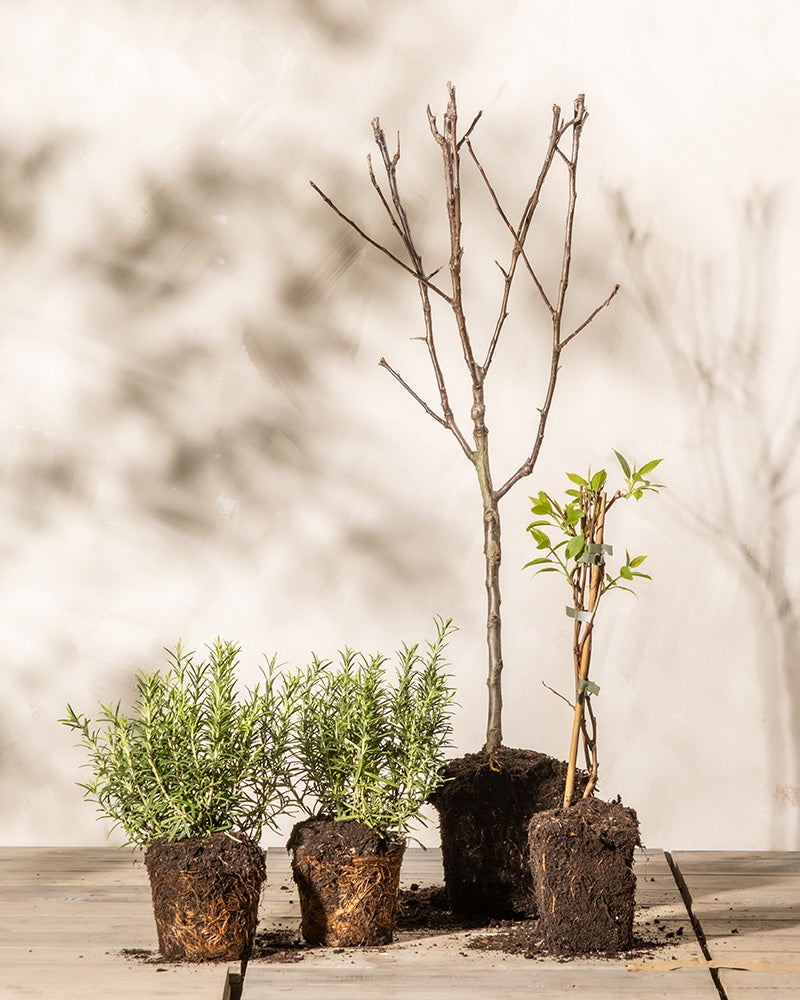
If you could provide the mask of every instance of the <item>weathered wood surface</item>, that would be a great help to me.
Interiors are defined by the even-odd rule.
[[[474,1000],[495,994],[509,1000],[574,996],[582,998],[636,998],[640,1000],[718,1000],[674,879],[662,852],[641,852],[637,857],[637,923],[684,930],[663,954],[677,960],[698,962],[696,968],[665,972],[650,970],[629,973],[625,960],[576,960],[566,963],[551,959],[531,960],[498,952],[476,951],[466,946],[472,931],[424,936],[411,931],[401,932],[392,946],[366,951],[351,950],[338,954],[317,948],[297,964],[272,964],[253,960],[248,967],[242,1000],[261,1000],[289,994],[293,1000],[319,1000],[340,997],[350,1000],[415,1000],[440,995],[443,1000]],[[299,921],[297,903],[291,885],[288,861],[284,853],[269,851],[268,869],[272,874],[261,908],[262,927],[297,928]],[[400,882],[402,886],[442,884],[441,854],[438,850],[408,850]]]
[[[158,950],[148,880],[140,856],[110,848],[0,848],[0,998],[55,998],[69,1000],[108,997],[117,1000],[221,1000],[227,973],[226,965],[161,965],[122,955],[122,949]]]
[[[0,848],[0,998],[57,997],[63,1000],[101,996],[162,1000],[222,1000],[227,965],[162,965],[123,955],[123,948],[155,953],[156,943],[147,878],[140,856],[110,848]],[[294,1000],[380,998],[392,1000],[441,994],[443,1000],[470,1000],[496,992],[500,979],[503,999],[563,996],[715,1000],[718,995],[666,860],[659,851],[638,854],[637,922],[675,931],[674,943],[638,963],[646,968],[632,973],[624,960],[535,960],[467,948],[469,933],[425,935],[406,931],[390,947],[363,952],[316,949],[296,965],[252,961],[246,975],[243,1000],[261,1000],[290,992]],[[676,852],[673,856],[689,891],[693,909],[729,1000],[800,1000],[800,938],[800,855],[792,853]],[[268,859],[268,881],[261,907],[262,927],[298,928],[299,908],[285,851],[272,849]],[[403,870],[404,885],[441,883],[440,852],[409,849]],[[673,969],[653,967],[665,959]]]
[[[701,926],[712,961],[718,967],[720,980],[729,1000],[800,1000],[800,852],[675,852],[673,856],[691,896],[691,906]]]

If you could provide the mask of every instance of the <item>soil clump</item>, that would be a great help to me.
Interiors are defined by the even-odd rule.
[[[640,842],[638,822],[635,811],[617,802],[605,802],[596,798],[587,798],[565,809],[557,809],[534,816],[530,824],[530,858],[542,934],[547,950],[557,954],[569,954],[597,952],[617,953],[629,950],[632,943],[636,878],[633,872],[633,851]]]

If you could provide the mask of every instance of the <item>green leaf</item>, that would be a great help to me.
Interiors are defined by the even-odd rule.
[[[536,498],[530,498],[533,504],[531,509],[534,514],[539,515],[548,515],[553,513],[553,507],[551,499],[541,490]]]
[[[552,560],[550,557],[541,557],[536,559],[527,562],[522,568],[524,569],[533,566],[543,564],[550,564]]]
[[[633,578],[633,574],[628,566],[622,566],[620,569],[620,576],[627,580],[631,581]]]
[[[600,470],[592,476],[590,482],[590,488],[595,492],[599,492],[605,484],[607,478],[607,474],[605,470]]]
[[[551,543],[547,534],[536,527],[530,527],[530,532],[537,544],[537,547],[541,549],[547,548],[551,548]]]
[[[575,525],[581,520],[583,513],[579,506],[570,504],[566,508],[564,513],[565,515],[565,523],[570,527]]]
[[[658,460],[653,460],[647,463],[638,470],[641,475],[646,475],[653,470],[661,463],[662,459],[656,459]]]
[[[629,465],[625,458],[617,451],[615,449],[614,452],[625,476],[629,480],[631,475],[631,470]]]
[[[566,495],[578,498],[580,497],[580,491],[572,489],[567,489],[565,492]]]
[[[643,578],[650,580],[652,580],[651,576],[645,573],[634,571],[631,576]]]
[[[582,533],[577,535],[568,542],[565,549],[565,557],[568,559],[575,558],[582,553],[585,547],[586,541]]]
[[[628,564],[631,568],[635,568],[641,565],[646,560],[647,556],[645,555],[641,555],[631,559],[629,557]]]
[[[572,482],[580,486],[585,487],[588,485],[587,481],[579,475],[574,473],[567,473],[567,478]]]

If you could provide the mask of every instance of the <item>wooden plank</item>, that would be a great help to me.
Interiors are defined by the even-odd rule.
[[[123,948],[155,951],[157,947],[147,875],[140,858],[113,848],[1,848],[0,853],[0,963],[0,995],[4,997],[57,997],[61,1000],[82,1000],[94,996],[107,996],[127,1000],[220,1000],[227,972],[226,965],[159,965],[123,956]]]
[[[800,973],[764,973],[733,970],[719,970],[720,980],[729,1000],[798,1000],[800,996]]]
[[[765,853],[761,852],[675,852],[673,856],[691,896],[693,912],[701,925],[712,960],[720,965],[750,962],[757,965],[747,970],[719,967],[718,976],[729,1000],[800,1000],[800,973],[785,968],[796,964],[800,953],[800,855],[796,852]],[[763,962],[769,962],[785,971],[758,971]]]
[[[306,968],[302,965],[286,966],[249,966],[241,1000],[266,1000],[280,994],[291,995],[293,1000],[328,1000],[332,997],[346,997],[350,1000],[421,1000],[438,994],[450,1000],[482,1000],[496,994],[506,1000],[530,1000],[531,996],[547,1000],[569,996],[584,998],[635,998],[639,1000],[717,1000],[717,993],[706,970],[685,970],[663,973],[628,973],[624,967],[593,966],[588,968],[576,963],[565,963],[553,968],[529,961],[516,964],[499,962],[489,967],[475,964],[458,956],[451,956],[439,965],[428,963],[406,964],[401,967],[354,961],[353,965]]]
[[[707,874],[720,873],[740,875],[749,873],[760,874],[767,872],[784,872],[788,874],[796,874],[800,869],[800,852],[793,851],[785,852],[733,851],[676,851],[671,853],[684,876],[693,873]]]

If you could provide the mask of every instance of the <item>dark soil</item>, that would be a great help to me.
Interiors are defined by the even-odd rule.
[[[302,934],[308,944],[341,947],[388,944],[392,939],[396,914],[400,872],[405,844],[384,837],[357,820],[337,821],[325,818],[312,818],[295,825],[286,847],[293,852],[292,869],[300,900]]]
[[[540,932],[549,951],[559,954],[572,954],[594,952],[619,953],[631,948],[636,878],[632,870],[634,848],[640,843],[638,822],[635,811],[618,802],[606,803],[594,797],[577,802],[568,809],[557,809],[535,816],[530,823],[530,857],[539,915]]]
[[[163,838],[154,841],[145,853],[145,862],[150,880],[160,955],[167,961],[236,961],[249,957],[255,933],[261,888],[266,876],[264,854],[259,845],[246,836],[219,833],[205,838],[189,838],[171,841]]]
[[[528,828],[534,813],[555,808],[562,804],[567,764],[537,751],[500,747],[491,757],[484,751],[450,761],[446,764],[446,781],[430,798],[439,813],[446,889],[452,910],[457,913],[499,918],[535,916],[537,912],[529,863]],[[581,795],[587,779],[582,771],[576,775],[576,797]]]

